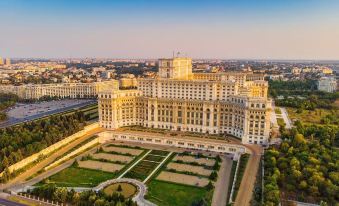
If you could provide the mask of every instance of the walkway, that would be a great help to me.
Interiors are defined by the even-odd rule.
[[[215,187],[212,200],[212,206],[218,206],[222,205],[222,206],[226,205],[227,201],[228,188],[229,184],[230,177],[232,165],[232,160],[226,156],[222,156],[222,161],[219,172],[218,173],[218,178],[216,184],[215,182]]]
[[[288,116],[288,112],[287,112],[286,108],[280,107],[282,114],[281,113],[283,120],[284,118],[284,121],[286,125],[286,127],[285,125],[286,129],[291,129],[292,125],[291,121]]]
[[[137,161],[126,170],[116,179],[120,179],[129,171],[137,164],[145,158],[152,150],[150,150]]]
[[[162,166],[173,153],[174,152],[170,152],[162,161],[152,172],[143,182],[144,183],[146,183],[153,175],[154,174],[156,173],[158,169]]]
[[[246,167],[237,196],[235,202],[234,206],[249,206],[252,196],[256,178],[256,175],[258,170],[262,152],[262,148],[260,146],[256,145],[246,145],[246,146],[251,152],[251,154]]]

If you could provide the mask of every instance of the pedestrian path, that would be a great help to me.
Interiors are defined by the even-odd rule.
[[[117,178],[118,179],[122,178],[127,172],[128,172],[136,165],[145,158],[148,154],[152,152],[152,150],[150,150],[137,161],[132,165]]]
[[[154,172],[158,172],[157,171],[167,160],[173,153],[174,152],[170,152],[162,161],[152,172],[143,182],[144,183],[145,183],[156,173]]]

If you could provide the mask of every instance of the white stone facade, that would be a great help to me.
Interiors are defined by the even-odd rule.
[[[241,138],[243,143],[267,144],[270,133],[270,120],[271,102],[267,97],[268,83],[263,80],[263,76],[249,73],[227,73],[211,74],[203,73],[195,74],[190,72],[191,68],[191,63],[187,63],[188,58],[171,59],[160,59],[159,77],[155,78],[138,79],[138,89],[132,90],[108,90],[99,92],[99,120],[102,127],[113,130],[123,126],[138,125],[155,128],[215,134],[222,134],[226,133]],[[175,61],[185,61],[176,69]],[[184,67],[181,65],[186,65],[187,71],[183,71]]]
[[[323,77],[319,79],[318,82],[317,87],[318,85],[318,90],[328,92],[335,92],[337,89],[337,80],[333,77]]]

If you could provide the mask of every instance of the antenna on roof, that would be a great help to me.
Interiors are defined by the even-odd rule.
[[[175,51],[173,51],[172,53],[173,59],[175,55]]]

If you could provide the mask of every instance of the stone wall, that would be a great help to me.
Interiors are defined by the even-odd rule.
[[[94,123],[84,127],[84,129],[68,137],[67,137],[60,141],[44,149],[39,152],[32,155],[8,167],[10,174],[11,172],[19,170],[39,159],[39,157],[46,156],[69,143],[86,134],[87,132],[96,128],[99,128],[99,124],[97,122],[95,123]],[[4,172],[0,173],[0,177],[4,174],[2,173]]]
[[[77,149],[68,154],[56,161],[44,168],[44,170],[47,170],[54,167],[59,164],[68,159],[78,154],[95,145],[95,144],[99,144],[99,137],[96,138],[80,147]]]
[[[235,144],[229,143],[224,140],[220,140],[203,138],[196,138],[192,137],[190,138],[184,137],[163,135],[155,133],[154,134],[150,133],[129,131],[106,131],[99,134],[99,142],[104,143],[115,140],[118,141],[134,142],[141,143],[153,144],[170,146],[189,149],[195,149],[199,150],[226,153],[234,154],[236,159],[239,154],[245,153],[249,152],[246,147],[240,144]]]

